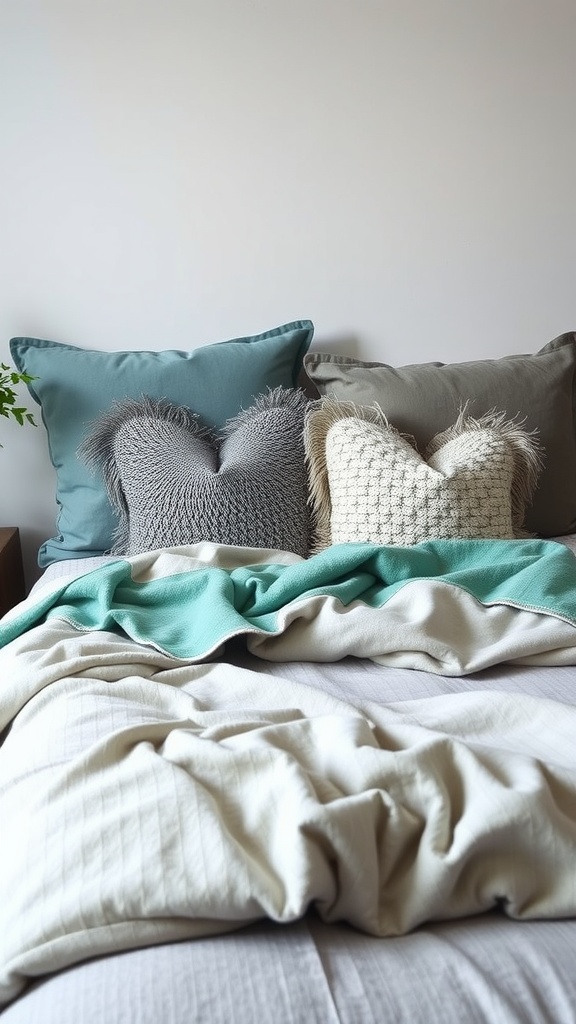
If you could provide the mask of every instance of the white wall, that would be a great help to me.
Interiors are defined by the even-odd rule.
[[[559,333],[576,327],[576,60],[576,4],[569,0],[219,0],[0,0],[0,359],[6,359],[8,337],[22,333],[101,348],[190,347],[309,316],[316,324],[317,345],[396,363],[434,358],[449,360],[534,350]],[[43,433],[1,422],[0,522],[21,525],[30,579],[37,543],[54,530],[54,481]]]

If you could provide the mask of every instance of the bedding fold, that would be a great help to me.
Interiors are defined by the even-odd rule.
[[[68,583],[63,583],[28,599],[0,623],[0,643],[6,643],[43,620],[63,619],[81,631],[114,630],[184,661],[203,661],[218,654],[230,640],[243,636],[250,651],[267,660],[336,661],[350,655],[375,659],[380,663],[461,676],[503,662],[571,664],[576,661],[576,559],[569,549],[552,541],[522,541],[444,540],[403,547],[350,544],[335,545],[308,559],[282,552],[209,544],[161,550],[108,563]]]
[[[233,930],[260,919],[291,923],[313,910],[324,922],[343,921],[377,938],[405,934],[427,921],[464,917],[496,909],[519,920],[576,915],[576,744],[576,708],[532,696],[478,691],[389,704],[335,696],[283,676],[279,665],[258,673],[213,653],[240,635],[269,659],[288,649],[293,659],[310,649],[321,661],[330,636],[339,650],[365,651],[387,639],[390,649],[408,658],[397,598],[408,595],[403,612],[429,628],[454,615],[467,644],[493,620],[489,649],[528,658],[573,657],[570,582],[574,557],[558,545],[510,541],[519,548],[479,553],[432,546],[414,554],[429,575],[416,580],[411,552],[389,553],[360,546],[305,561],[285,554],[207,547],[158,552],[108,564],[95,572],[42,590],[3,619],[1,666],[0,810],[3,835],[0,856],[0,1003],[16,998],[29,979],[104,953]],[[438,668],[448,637],[430,633],[427,656]],[[537,640],[510,639],[500,614],[521,617],[515,635],[537,633]],[[479,628],[470,609],[482,606]],[[411,594],[422,581],[423,595]]]
[[[168,667],[165,656],[149,650],[143,671],[132,641],[114,639],[115,655],[99,655],[112,639],[106,634],[76,637],[63,625],[52,663],[66,650],[62,673],[27,702],[0,747],[0,785],[3,834],[0,890],[3,924],[0,940],[0,994],[5,1002],[17,995],[29,978],[105,952],[227,931],[263,918],[287,924],[313,909],[327,922],[343,921],[381,938],[408,932],[424,921],[466,916],[498,907],[516,919],[574,916],[576,910],[573,852],[576,842],[576,710],[563,707],[561,717],[554,702],[501,694],[451,695],[384,708],[372,703],[360,708],[275,676],[267,685],[261,676],[225,663]]]

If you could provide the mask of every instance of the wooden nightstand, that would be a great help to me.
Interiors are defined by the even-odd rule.
[[[17,528],[5,527],[0,527],[0,615],[4,615],[8,610],[25,597],[25,586],[19,532]]]

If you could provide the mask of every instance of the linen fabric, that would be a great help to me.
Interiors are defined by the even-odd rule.
[[[86,635],[61,604],[58,615],[44,620],[0,651],[0,677],[7,681],[0,728],[9,724],[1,750],[3,844],[2,903],[6,926],[0,934],[0,1001],[14,1000],[33,977],[136,946],[206,937],[265,917],[289,924],[312,908],[326,923],[345,921],[368,934],[391,938],[444,917],[459,918],[498,909],[514,919],[573,917],[576,910],[573,863],[576,836],[574,708],[523,693],[505,694],[475,682],[476,691],[417,701],[407,688],[403,705],[384,704],[386,678],[375,680],[376,702],[352,698],[349,685],[336,694],[294,683],[281,665],[272,686],[265,676],[219,661],[195,666],[151,645],[156,635],[145,633],[141,643],[120,629]],[[167,554],[135,556],[130,577],[134,583],[156,580]],[[120,594],[98,586],[102,606],[121,612]],[[183,584],[179,554],[172,579],[176,589]],[[354,602],[339,617],[356,617]],[[211,594],[205,590],[206,614],[211,616]],[[555,561],[560,545],[545,546]],[[307,566],[292,556],[297,572]],[[230,550],[212,553],[228,560]]]
[[[65,970],[56,947],[24,977],[28,989],[2,1011],[2,1024],[91,1024],[128,1022],[185,1024],[208,1015],[212,1024],[268,1019],[270,1004],[283,1024],[356,1024],[381,1017],[384,1000],[389,1020],[426,1024],[433,1020],[461,1024],[464,1016],[483,1024],[503,1019],[509,1024],[574,1024],[576,982],[573,962],[574,920],[514,921],[497,910],[474,917],[423,924],[412,933],[382,941],[338,922],[324,923],[313,909],[304,919],[282,925],[267,920],[230,933],[139,948],[73,963]],[[228,679],[222,679],[222,702],[218,705],[211,668],[201,669],[188,689],[193,712],[200,706],[239,710],[304,706],[293,685],[299,686],[314,715],[323,710],[322,700],[331,698],[340,713],[365,714],[374,723],[373,707],[410,711],[412,723],[436,706],[436,728],[450,731],[443,704],[447,694],[475,729],[473,743],[486,747],[486,731],[493,725],[509,739],[522,705],[531,697],[533,730],[542,736],[544,729],[539,707],[557,701],[549,735],[549,761],[557,765],[557,727],[574,701],[573,669],[501,665],[463,678],[388,667],[351,656],[328,666],[310,661],[274,664],[248,654],[237,645],[227,649]],[[78,674],[56,710],[32,732],[29,716],[37,714],[54,682],[27,703],[20,720],[29,742],[16,722],[3,749],[7,767],[14,763],[9,754],[19,752],[22,774],[34,767],[37,779],[44,749],[52,772],[55,752],[67,747],[79,766],[84,762],[97,729],[96,746],[99,751],[117,749],[119,757],[134,759],[140,750],[160,753],[157,733],[150,743],[139,715],[148,694],[154,723],[161,715],[158,699],[169,686],[175,700],[187,690],[181,665],[171,674],[161,656],[138,666],[142,690],[135,689],[134,700],[126,702],[111,679],[111,656],[94,654],[87,671]],[[37,590],[112,560],[110,555],[84,561],[53,562],[36,585]],[[16,876],[18,887],[38,878],[36,871],[22,871],[22,853],[30,818],[20,810],[14,820],[20,863]],[[455,801],[447,830],[433,835],[454,839],[461,829],[462,800]],[[44,648],[39,662],[50,661],[57,676],[64,642]],[[168,806],[169,841],[177,829],[181,805],[176,800]],[[121,865],[136,845],[131,841],[124,848],[114,844],[107,855]],[[167,716],[185,725],[190,711],[168,704]],[[503,694],[510,698],[499,719],[485,713]],[[519,832],[529,844],[531,837],[531,820],[525,816]],[[437,858],[450,857],[454,846],[436,845]],[[157,790],[158,768],[140,794]],[[99,850],[90,847],[85,868],[92,869]],[[13,662],[3,665],[3,679],[14,677]],[[508,774],[508,756],[504,752],[497,772]],[[63,797],[65,789],[48,785],[52,799]],[[142,817],[146,837],[156,815]],[[87,800],[87,826],[94,817],[94,805]],[[457,987],[437,982],[447,977],[459,978]],[[22,686],[29,686],[31,668],[21,676]],[[91,637],[84,637],[84,653],[90,655]],[[48,881],[53,892],[60,887],[53,874]],[[103,700],[96,707],[98,676]],[[535,773],[523,797],[534,791]],[[2,798],[10,800],[13,791],[7,785]],[[92,693],[83,692],[87,680],[92,681]],[[108,636],[113,652],[119,637]],[[541,866],[534,864],[535,878],[541,878]],[[453,748],[446,735],[446,758]],[[28,917],[38,921],[37,906]],[[483,846],[480,863],[488,864]],[[363,757],[374,754],[364,746]]]

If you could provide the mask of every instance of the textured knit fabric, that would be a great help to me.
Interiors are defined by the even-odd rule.
[[[453,427],[432,439],[425,458],[416,449],[414,443],[388,424],[378,407],[366,408],[326,400],[318,404],[308,417],[306,440],[318,526],[319,548],[331,543],[362,542],[408,546],[432,538],[482,538],[509,539],[526,535],[522,528],[525,507],[534,488],[540,468],[537,441],[500,415],[492,415],[476,421],[462,414]]]
[[[230,421],[220,436],[205,428],[189,409],[144,397],[139,401],[128,400],[114,404],[110,412],[98,420],[80,450],[80,455],[103,473],[111,503],[120,517],[114,553],[136,554],[143,551],[205,541],[250,547],[284,549],[306,557],[309,547],[309,511],[303,433],[306,398],[299,390],[278,388],[258,398],[252,406]]]

